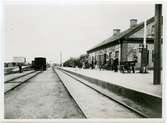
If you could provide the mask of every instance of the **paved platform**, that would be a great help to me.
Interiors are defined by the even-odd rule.
[[[109,83],[120,86],[133,90],[144,93],[158,97],[162,98],[162,86],[160,85],[153,85],[153,71],[149,71],[149,73],[145,74],[137,73],[139,72],[133,73],[124,73],[116,72],[105,70],[97,70],[83,69],[75,68],[63,67],[63,69],[77,73],[96,79],[108,82]]]

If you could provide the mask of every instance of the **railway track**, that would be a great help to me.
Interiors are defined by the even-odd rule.
[[[97,93],[95,94],[100,95],[99,97],[99,101],[101,97],[102,99],[107,100],[108,100],[113,103],[114,103],[118,106],[119,104],[118,110],[125,110],[127,111],[127,115],[130,117],[137,118],[135,117],[140,118],[146,118],[150,117],[148,116],[142,112],[139,111],[121,102],[113,97],[113,98],[107,95],[106,95],[100,91],[86,83],[80,80],[75,76],[62,70],[58,69],[53,69],[59,78],[63,83],[66,88],[77,104],[78,105],[85,116],[87,118],[92,118],[92,116],[97,116],[99,115],[91,115],[91,113],[93,114],[93,111],[88,111],[86,110],[91,110],[91,108],[89,109],[85,109],[86,105],[87,104],[83,105],[85,104],[79,101],[81,101],[84,99],[77,99],[78,97],[72,94],[75,94],[74,90],[75,90],[75,91],[80,89],[80,88],[76,89],[70,90],[70,89],[69,85],[70,87],[73,83],[71,82],[70,84],[70,81],[75,81],[75,84],[79,84],[75,87],[79,86],[78,87],[80,86],[85,86],[84,88],[88,88],[92,90],[92,93]],[[123,118],[127,116],[124,116],[125,112],[123,111],[124,112],[119,112],[118,117],[121,118],[119,117],[123,116]],[[108,110],[107,108],[103,108],[105,109],[101,109],[103,110]],[[108,118],[114,118],[118,116],[112,117],[112,116]],[[65,75],[67,79],[65,81]],[[105,112],[109,113],[107,111]],[[81,94],[80,96],[82,96]],[[115,110],[117,110],[116,108]],[[96,113],[98,113],[97,111]],[[132,113],[132,117],[131,115]],[[82,88],[82,87],[81,88],[81,90]],[[88,99],[89,101],[89,98]],[[117,115],[117,112],[116,113]]]
[[[6,94],[10,92],[24,83],[28,82],[28,80],[29,80],[37,75],[43,71],[33,71],[31,72],[20,76],[14,77],[4,82],[4,94]]]
[[[10,83],[10,82],[22,77],[23,77],[36,72],[37,71],[34,70],[30,71],[26,72],[28,73],[24,73],[20,75],[18,75],[13,77],[13,75],[5,80],[4,83]],[[7,74],[7,76],[8,76],[8,75]]]
[[[74,103],[75,103],[78,108],[80,113],[82,114],[83,118],[87,118],[87,117],[78,104],[71,94],[67,87],[66,86],[63,82],[59,75],[54,68],[53,66],[52,69],[54,71],[58,78],[60,82],[61,82],[65,89],[68,93],[72,99]]]
[[[9,94],[5,95],[4,102],[4,118],[7,119],[58,119],[80,119],[85,118],[82,114],[78,108],[76,104],[72,99],[69,94],[64,87],[61,82],[51,68],[49,68],[45,71],[44,71],[37,76],[31,79],[26,83],[12,91]]]

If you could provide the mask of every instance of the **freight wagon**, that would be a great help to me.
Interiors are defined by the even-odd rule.
[[[36,57],[34,60],[33,66],[35,70],[40,70],[45,71],[46,69],[46,58],[40,57]]]

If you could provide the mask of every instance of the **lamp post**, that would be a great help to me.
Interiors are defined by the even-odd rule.
[[[149,53],[146,42],[147,36],[147,26],[146,28],[147,24],[147,22],[145,19],[144,24],[144,30],[143,43],[141,44],[139,44],[139,52],[141,52],[141,64],[140,73],[147,73],[147,68],[148,62],[149,60],[148,59],[149,55],[148,57]]]

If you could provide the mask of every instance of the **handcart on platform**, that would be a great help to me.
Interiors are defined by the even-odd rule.
[[[127,73],[131,73],[131,70],[134,74],[135,72],[135,65],[137,61],[123,61],[125,62],[120,62],[120,68],[119,69],[121,73],[125,73],[125,70]]]

